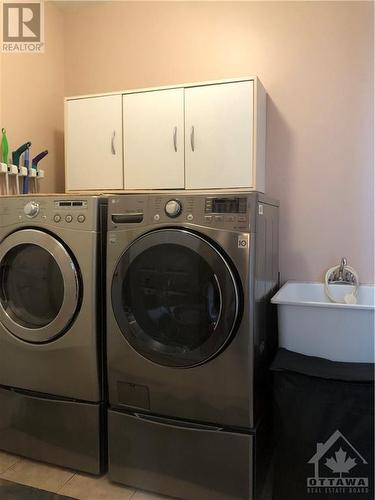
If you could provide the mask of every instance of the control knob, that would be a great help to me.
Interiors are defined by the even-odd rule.
[[[29,201],[24,207],[24,212],[27,217],[32,218],[37,216],[39,212],[40,208],[39,203],[38,203],[34,201]]]
[[[180,215],[182,211],[182,205],[180,201],[178,200],[172,199],[167,202],[165,206],[165,211],[168,216],[172,218],[174,218]]]

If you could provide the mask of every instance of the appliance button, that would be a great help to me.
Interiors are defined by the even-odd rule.
[[[54,215],[54,216],[53,220],[57,223],[61,221],[61,216],[58,214]]]
[[[179,200],[171,199],[166,203],[165,207],[165,211],[168,216],[172,218],[174,218],[180,215],[182,211],[182,205],[180,201]]]
[[[72,215],[69,214],[65,216],[65,221],[69,223],[72,222],[73,218]]]
[[[234,222],[235,218],[234,220],[234,216],[230,215],[231,216],[228,216],[224,219],[228,222]]]
[[[223,216],[219,215],[216,215],[214,218],[215,222],[219,222],[223,221]]]
[[[212,216],[210,215],[206,215],[205,217],[205,221],[210,222],[212,221]]]
[[[194,218],[193,214],[188,214],[186,218],[188,219],[186,220],[192,221]]]
[[[155,221],[159,221],[160,219],[160,215],[159,214],[155,214],[153,218],[154,218]]]
[[[38,215],[40,208],[40,204],[34,201],[29,201],[24,207],[24,212],[27,217],[32,218],[36,217]]]
[[[246,220],[246,216],[238,216],[238,222],[245,222]]]
[[[86,219],[85,215],[81,214],[77,216],[77,220],[79,223],[83,223]]]

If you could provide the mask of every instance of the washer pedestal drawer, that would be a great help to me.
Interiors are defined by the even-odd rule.
[[[0,449],[15,454],[61,466],[95,474],[101,473],[104,466],[102,456],[104,437],[104,432],[101,428],[105,415],[102,403],[87,403],[43,397],[32,393],[17,392],[12,389],[0,387]]]
[[[109,410],[108,415],[109,437],[109,473],[111,480],[131,486],[182,499],[201,500],[213,499],[218,500],[252,500],[256,498],[254,484],[254,462],[255,434],[223,431],[213,427],[151,416]]]

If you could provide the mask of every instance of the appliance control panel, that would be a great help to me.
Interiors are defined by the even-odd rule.
[[[232,230],[248,231],[252,212],[249,207],[256,201],[257,193],[226,196],[210,196],[198,194],[193,195],[176,193],[163,194],[130,194],[125,196],[113,197],[109,204],[109,225],[114,229],[119,229],[129,224],[145,224],[149,225],[166,224],[187,224]]]
[[[16,197],[13,199],[8,199],[1,205],[2,211],[2,218],[5,225],[19,224],[32,225],[47,225],[58,228],[92,230],[97,231],[98,215],[98,201],[95,197],[79,198],[61,197],[60,199],[52,196],[37,196],[28,198]]]
[[[54,200],[54,206],[53,219],[54,223],[58,224],[65,223],[69,225],[84,225],[87,219],[88,200],[67,200]]]

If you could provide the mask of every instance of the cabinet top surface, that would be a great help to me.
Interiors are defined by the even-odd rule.
[[[258,77],[254,76],[246,76],[248,77],[235,78],[209,81],[189,83],[184,83],[173,85],[154,87],[131,89],[125,89],[117,91],[105,93],[91,94],[84,95],[70,96],[65,97],[65,101],[75,100],[79,99],[99,97],[120,95],[136,93],[143,92],[148,92],[160,90],[164,90],[182,88],[196,87],[201,86],[206,86],[218,84],[233,83],[249,81],[260,83]]]

